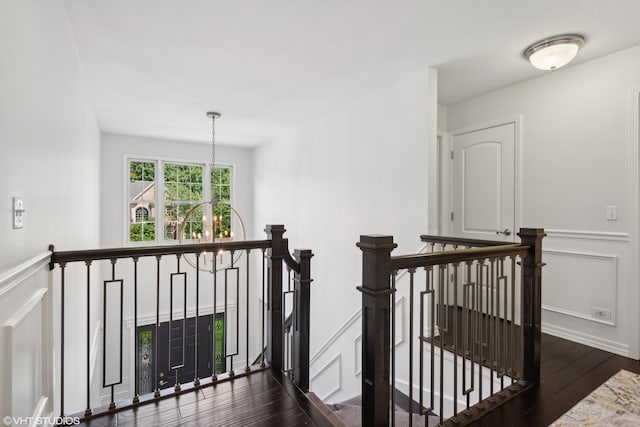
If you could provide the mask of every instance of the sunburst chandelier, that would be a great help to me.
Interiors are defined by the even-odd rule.
[[[246,239],[245,225],[240,215],[233,207],[230,200],[226,201],[218,200],[213,196],[214,192],[212,188],[212,200],[194,204],[184,217],[179,229],[179,240],[181,244],[190,239],[192,243],[208,243],[223,242],[235,240],[242,240]],[[185,255],[185,258],[190,265],[202,271],[213,273],[227,268],[236,262],[242,254],[239,250],[236,254],[222,251],[218,253],[201,253],[197,263],[195,255]],[[211,165],[210,169],[212,177],[216,170],[215,156],[216,144],[215,121],[222,116],[217,112],[207,112],[207,116],[211,118],[212,125],[211,129],[212,133]],[[185,231],[189,223],[200,222],[196,215],[201,215],[202,232],[193,232],[191,236],[187,236]]]

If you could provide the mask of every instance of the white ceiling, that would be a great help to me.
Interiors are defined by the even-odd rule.
[[[206,142],[210,140],[210,123],[204,112],[215,109],[224,115],[217,123],[217,141],[224,144],[256,146],[332,110],[340,109],[342,104],[428,66],[439,68],[439,102],[447,104],[541,75],[521,57],[525,46],[540,39],[569,31],[586,35],[587,43],[579,53],[575,64],[640,44],[640,1],[632,0],[316,0],[63,0],[90,86],[101,128],[107,132]]]

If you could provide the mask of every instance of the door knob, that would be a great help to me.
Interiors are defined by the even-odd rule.
[[[161,387],[167,384],[167,381],[163,380],[160,380],[159,382],[159,386]]]
[[[498,235],[502,234],[506,236],[510,236],[511,234],[511,229],[510,231],[507,227],[504,231],[496,231],[497,236]]]

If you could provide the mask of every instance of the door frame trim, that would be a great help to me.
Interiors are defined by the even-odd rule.
[[[523,163],[522,155],[523,115],[506,116],[501,119],[490,120],[486,122],[449,131],[447,140],[449,145],[449,151],[453,151],[453,139],[457,136],[472,132],[478,131],[513,123],[514,125],[514,228],[514,241],[522,222],[522,178]],[[448,212],[453,212],[453,186],[449,189],[445,188],[441,189],[443,194],[447,194]],[[453,184],[453,160],[449,160],[451,163],[448,176],[449,182]],[[449,232],[453,233],[453,224],[449,220]]]
[[[629,165],[629,181],[628,185],[629,221],[628,225],[629,239],[629,260],[627,290],[630,295],[627,306],[627,322],[632,325],[636,324],[637,328],[631,328],[628,339],[630,356],[636,360],[640,358],[640,316],[637,311],[640,306],[640,285],[639,276],[640,272],[637,261],[639,255],[640,219],[640,100],[640,86],[630,88],[630,134],[628,151]]]

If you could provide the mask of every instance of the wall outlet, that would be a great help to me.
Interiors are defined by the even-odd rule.
[[[607,206],[606,209],[606,220],[609,221],[617,221],[617,206]]]
[[[592,317],[595,319],[609,321],[613,320],[612,319],[612,315],[611,310],[603,308],[597,307],[592,307]]]
[[[23,215],[25,211],[24,208],[24,203],[22,198],[18,197],[13,197],[13,229],[19,229],[23,227],[24,223]]]

